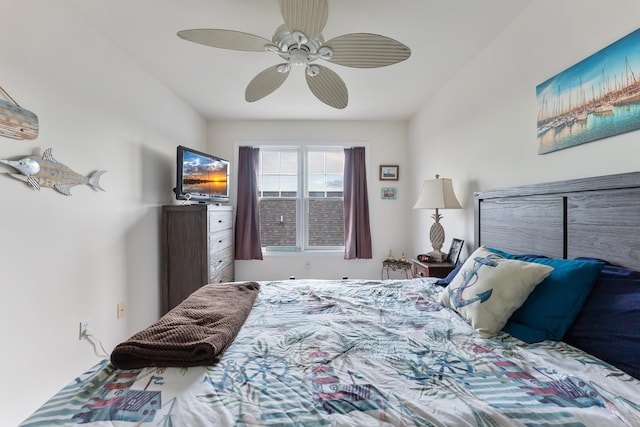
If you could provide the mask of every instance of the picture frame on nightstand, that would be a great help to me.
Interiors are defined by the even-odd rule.
[[[448,256],[445,262],[455,265],[457,265],[460,253],[464,243],[464,240],[452,238],[452,243],[449,251]]]

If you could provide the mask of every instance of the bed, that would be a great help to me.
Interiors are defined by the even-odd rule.
[[[457,273],[441,280],[430,278],[399,280],[291,280],[229,284],[257,289],[246,318],[228,344],[214,345],[221,352],[210,356],[211,363],[196,362],[174,367],[167,361],[146,367],[115,367],[113,354],[76,378],[29,417],[21,426],[86,425],[93,426],[327,426],[640,426],[640,382],[637,377],[638,322],[628,329],[629,319],[639,320],[640,268],[640,173],[632,173],[475,193],[476,248]],[[571,289],[571,295],[547,297],[544,305],[574,312],[568,322],[565,315],[544,333],[552,337],[540,339],[537,321],[554,313],[536,314],[529,324],[526,310],[543,285],[559,272],[571,276],[578,269],[588,291]],[[488,327],[482,315],[464,310],[483,307],[521,285],[525,282],[505,325]],[[206,285],[174,309],[200,325],[193,308],[204,309],[202,301],[188,305],[203,293],[219,291],[219,285]],[[512,274],[504,291],[494,277],[498,271]],[[121,344],[141,343],[153,325]],[[552,336],[558,323],[567,330],[559,337]],[[623,324],[606,320],[619,316]],[[489,291],[477,288],[489,282]],[[593,318],[605,319],[593,326]]]

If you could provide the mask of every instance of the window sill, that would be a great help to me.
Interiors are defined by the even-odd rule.
[[[269,251],[263,249],[263,257],[298,257],[305,256],[303,257],[318,256],[340,256],[344,255],[344,249],[336,250],[324,250],[302,251]]]

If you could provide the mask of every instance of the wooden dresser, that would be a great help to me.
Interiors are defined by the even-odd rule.
[[[161,314],[164,314],[181,302],[198,288],[208,283],[218,283],[234,281],[234,258],[233,207],[224,205],[193,204],[195,205],[170,205],[162,207],[162,234],[161,238],[162,248],[162,271]]]

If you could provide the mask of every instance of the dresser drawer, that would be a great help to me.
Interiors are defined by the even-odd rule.
[[[210,280],[218,272],[222,270],[227,266],[233,262],[233,247],[230,247],[218,252],[217,252],[211,257],[210,262],[209,276]]]
[[[231,263],[213,275],[209,283],[223,283],[232,282],[234,279],[234,267],[233,263]]]
[[[209,225],[208,229],[209,233],[215,232],[223,230],[233,228],[232,219],[232,211],[212,211],[208,212],[209,217],[208,224]]]
[[[225,230],[213,233],[210,233],[209,240],[210,238],[209,247],[209,251],[212,256],[216,252],[229,247],[233,244],[233,233],[229,230]]]

